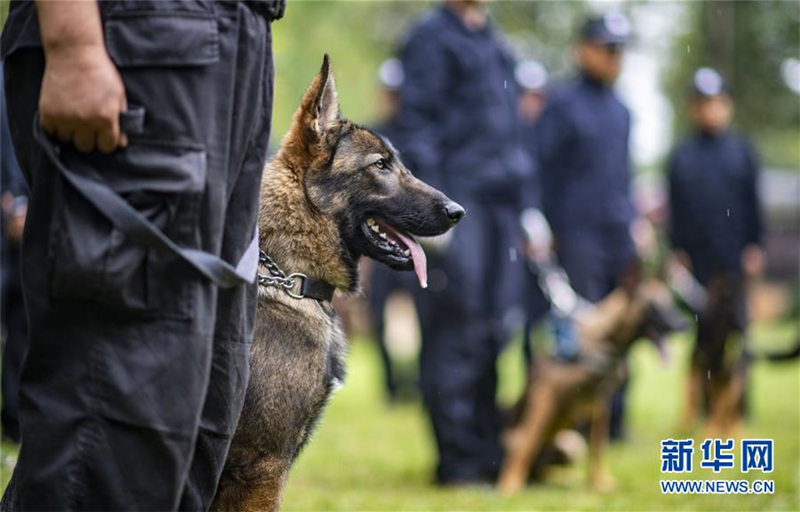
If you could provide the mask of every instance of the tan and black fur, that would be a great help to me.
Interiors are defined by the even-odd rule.
[[[261,248],[287,273],[300,272],[314,279],[326,281],[342,292],[354,292],[358,286],[357,260],[364,254],[397,269],[409,269],[413,262],[371,232],[365,221],[375,218],[408,235],[432,236],[445,232],[464,215],[463,209],[440,192],[414,178],[401,162],[391,144],[373,132],[353,124],[340,116],[334,79],[326,56],[321,70],[305,94],[277,155],[266,167],[262,185],[259,223]],[[290,466],[307,440],[330,395],[343,380],[346,343],[339,321],[330,303],[308,298],[297,300],[278,288],[260,287],[257,317],[251,354],[250,379],[243,409],[212,508],[222,511],[277,510]]]
[[[720,275],[710,281],[707,292],[708,302],[705,311],[701,312],[696,342],[692,354],[689,373],[687,400],[682,419],[682,428],[688,431],[692,430],[702,408],[708,412],[706,428],[708,436],[720,437],[740,433],[744,408],[747,374],[747,355],[745,351],[744,327],[746,322],[745,284],[743,279]]]
[[[580,421],[591,418],[589,445],[589,480],[593,488],[602,489],[609,486],[610,479],[604,471],[602,460],[603,449],[607,441],[609,416],[608,406],[609,398],[621,381],[621,364],[634,341],[646,335],[658,343],[664,333],[683,327],[683,320],[666,286],[655,279],[642,280],[634,271],[624,279],[624,283],[591,309],[578,315],[577,326],[581,355],[577,362],[565,363],[545,358],[537,358],[530,370],[526,390],[513,411],[511,424],[504,434],[505,457],[499,479],[499,487],[505,494],[520,491],[527,481],[532,467],[544,448],[549,445],[558,431],[575,426]]]

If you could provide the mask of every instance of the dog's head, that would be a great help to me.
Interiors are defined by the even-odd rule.
[[[278,158],[294,171],[302,186],[307,204],[321,222],[332,222],[336,228],[341,257],[353,271],[358,257],[363,254],[398,270],[415,270],[421,285],[426,286],[426,261],[424,252],[413,236],[434,236],[446,232],[465,215],[464,209],[441,192],[415,178],[403,164],[391,143],[376,133],[346,120],[340,113],[335,82],[327,54],[320,71],[306,92],[294,117],[293,125],[284,141]]]
[[[628,307],[620,326],[618,341],[629,344],[640,338],[646,338],[653,342],[661,354],[665,354],[664,336],[670,333],[685,330],[688,325],[683,315],[675,302],[669,286],[661,280],[656,278],[643,278],[641,268],[638,264],[633,266],[621,280],[620,287],[629,297]]]

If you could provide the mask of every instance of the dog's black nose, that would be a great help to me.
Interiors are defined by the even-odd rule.
[[[444,208],[447,216],[450,220],[452,224],[456,224],[459,221],[464,217],[466,213],[463,207],[457,203],[451,201],[446,204]]]

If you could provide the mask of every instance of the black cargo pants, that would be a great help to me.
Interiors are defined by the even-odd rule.
[[[4,508],[31,510],[91,509],[114,510],[206,509],[212,498],[241,408],[248,377],[248,358],[255,311],[256,285],[219,289],[174,254],[142,246],[123,233],[68,183],[31,136],[44,63],[41,49],[24,49],[11,54],[6,61],[6,90],[15,146],[32,191],[23,243],[23,286],[30,319],[30,348],[21,376],[21,425],[23,440],[13,482],[4,498]],[[270,125],[273,74],[269,23],[241,3],[200,2],[172,3],[154,2],[100,2],[107,48],[125,83],[128,104],[145,108],[143,131],[129,136],[129,147],[111,155],[81,154],[64,145],[58,155],[66,167],[103,181],[177,244],[202,250],[236,265],[255,236],[259,188]]]

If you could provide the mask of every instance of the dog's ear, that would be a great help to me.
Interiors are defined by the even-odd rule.
[[[331,69],[329,56],[326,53],[323,58],[323,62],[318,77],[319,88],[315,104],[315,116],[313,124],[313,128],[318,135],[322,135],[339,124],[341,120],[340,115],[338,97],[334,78]]]
[[[320,143],[324,145],[329,143],[335,139],[336,129],[345,121],[340,117],[337,94],[329,59],[326,53],[323,59],[322,67],[304,94],[299,107],[295,112],[292,124],[282,144],[280,153],[281,157],[287,161],[288,166],[299,171],[308,169],[319,155]]]

